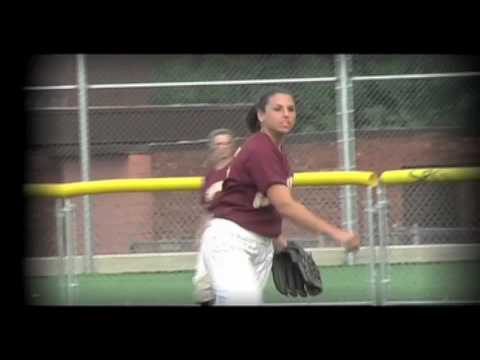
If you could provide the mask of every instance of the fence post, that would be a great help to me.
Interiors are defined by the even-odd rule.
[[[355,139],[353,123],[353,87],[351,77],[351,55],[336,55],[336,103],[337,125],[337,139],[340,162],[340,168],[345,171],[355,170],[356,166],[356,162]],[[357,189],[353,186],[348,185],[343,187],[342,204],[342,226],[347,229],[356,232],[358,231],[357,198]],[[352,266],[355,256],[351,253],[346,253],[346,262]]]
[[[365,206],[367,228],[370,253],[370,260],[369,264],[370,274],[370,286],[372,303],[379,306],[380,302],[378,290],[378,281],[376,249],[375,245],[376,245],[375,237],[376,233],[375,228],[375,217],[378,213],[376,208],[373,202],[373,189],[370,185],[366,190],[366,208]]]
[[[64,208],[65,218],[65,236],[66,258],[67,296],[67,305],[73,305],[76,303],[77,299],[78,280],[76,274],[76,256],[77,252],[76,250],[75,207],[70,199],[66,199]]]
[[[79,91],[79,131],[80,141],[81,163],[81,175],[82,181],[90,181],[90,158],[89,141],[88,118],[88,108],[87,85],[85,61],[85,58],[83,54],[77,54],[77,72]],[[92,220],[90,197],[89,195],[83,196],[84,232],[84,270],[86,273],[90,273],[94,271],[93,266],[93,254],[95,253],[94,246]]]
[[[65,303],[67,296],[68,283],[67,281],[66,274],[67,274],[65,262],[65,251],[64,247],[65,237],[65,221],[64,202],[62,198],[55,200],[55,212],[56,224],[57,246],[57,255],[58,259],[57,264],[57,271],[56,271],[58,278],[59,300],[61,303]]]
[[[377,200],[378,222],[379,250],[379,275],[377,278],[377,299],[379,305],[384,305],[388,300],[388,284],[390,280],[390,276],[387,272],[388,262],[388,220],[388,199],[386,195],[386,190],[383,184],[379,184],[377,188]]]

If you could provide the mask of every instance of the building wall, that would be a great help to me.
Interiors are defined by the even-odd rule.
[[[108,194],[91,196],[94,214],[95,254],[114,254],[129,253],[132,241],[168,241],[178,239],[191,239],[198,226],[201,212],[198,192],[158,192],[154,193],[136,193]],[[444,132],[426,131],[418,133],[377,134],[373,132],[363,135],[359,133],[356,142],[358,170],[374,171],[378,174],[384,171],[419,166],[449,166],[478,164],[480,157],[477,138],[464,135],[453,136]],[[206,172],[204,164],[206,152],[197,148],[178,148],[165,150],[157,149],[149,153],[100,156],[93,157],[91,161],[93,179],[166,177],[173,176],[199,176]],[[338,163],[336,140],[332,139],[314,143],[288,143],[287,148],[293,172],[335,170]],[[35,210],[28,221],[31,234],[36,234],[35,241],[31,241],[30,252],[32,256],[46,256],[55,254],[54,201],[37,199],[35,203]],[[37,156],[31,171],[32,182],[77,181],[80,175],[78,161],[56,162],[52,159]],[[312,194],[319,197],[318,201],[330,205],[315,209],[329,220],[339,222],[339,198],[337,189],[321,189],[313,193],[302,189],[294,189],[295,196],[308,206],[312,203]],[[74,199],[79,213],[77,224],[78,252],[83,253],[83,222],[81,197]],[[458,202],[452,206],[468,209],[468,213],[462,217],[472,218],[473,212],[478,210],[478,206],[473,204],[472,196],[465,195],[463,190],[461,196],[467,203]],[[404,196],[400,193],[394,193],[391,200],[396,203],[394,216],[399,219],[404,215]],[[291,234],[304,234],[302,230],[288,224]]]

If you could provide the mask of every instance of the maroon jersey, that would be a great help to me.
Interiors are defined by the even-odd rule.
[[[212,202],[215,197],[222,189],[223,180],[225,179],[228,166],[226,166],[223,168],[218,170],[213,167],[205,176],[203,185],[201,189],[201,198],[200,202],[208,211],[210,206]]]
[[[228,171],[227,176],[223,183],[223,188],[220,196],[214,205],[213,212],[215,217],[228,219],[235,222],[246,229],[263,236],[276,237],[281,233],[282,220],[280,215],[271,204],[266,194],[269,187],[275,184],[281,184],[291,187],[292,176],[286,155],[272,140],[267,134],[260,132],[250,136],[237,151]]]

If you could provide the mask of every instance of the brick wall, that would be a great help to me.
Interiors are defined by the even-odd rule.
[[[198,204],[199,198],[197,192],[158,192],[154,193],[135,193],[109,194],[90,196],[94,209],[94,225],[96,254],[110,254],[129,253],[130,241],[186,239],[191,237],[198,225],[201,209]],[[377,173],[409,166],[452,166],[479,163],[480,155],[477,138],[464,135],[453,136],[442,132],[431,131],[418,133],[376,134],[372,132],[367,134],[358,133],[356,142],[357,156],[357,169],[373,171]],[[91,161],[91,179],[165,177],[170,176],[197,176],[205,173],[204,163],[206,152],[197,148],[178,148],[174,150],[156,150],[152,153],[93,157]],[[337,168],[338,158],[335,138],[312,144],[297,142],[286,145],[293,171],[333,170]],[[54,202],[47,199],[37,199],[27,223],[31,234],[36,234],[28,253],[35,256],[53,255],[55,251],[55,235],[53,215]],[[30,171],[32,182],[76,181],[79,177],[78,161],[62,162],[45,157],[36,156]],[[339,217],[338,188],[315,190],[316,196],[329,205],[317,210],[330,221],[337,221]],[[83,218],[81,214],[83,207],[80,197],[74,199],[79,213],[77,225],[78,252],[83,253]],[[301,189],[295,189],[296,197],[309,206],[311,194]],[[397,216],[402,217],[402,194],[395,194]],[[289,229],[293,234],[303,234],[297,227]]]

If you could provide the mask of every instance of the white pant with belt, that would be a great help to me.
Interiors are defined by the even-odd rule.
[[[273,249],[272,238],[261,236],[245,229],[230,220],[215,218],[209,222],[202,236],[200,254],[213,284],[216,297],[215,305],[258,305],[262,303],[262,294],[270,273],[273,255]]]

